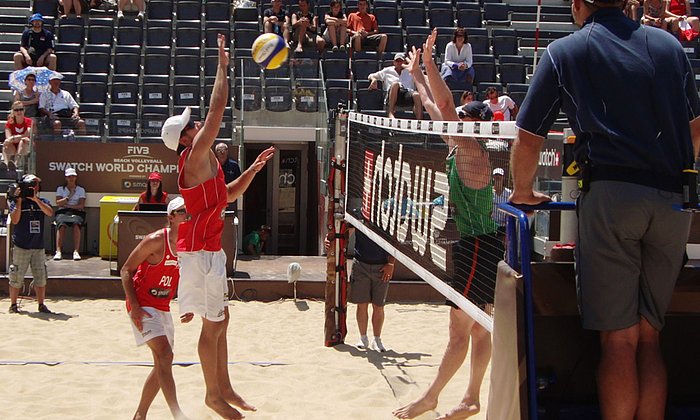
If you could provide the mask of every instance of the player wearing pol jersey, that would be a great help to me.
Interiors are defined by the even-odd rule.
[[[172,372],[174,329],[169,308],[180,278],[177,256],[174,251],[178,230],[178,225],[186,219],[186,212],[183,199],[179,197],[170,202],[167,209],[169,227],[154,232],[145,237],[130,254],[121,270],[121,277],[126,296],[126,307],[131,319],[135,338],[137,345],[147,344],[153,353],[154,367],[145,381],[140,400],[134,419],[144,419],[151,404],[160,389],[162,391],[173,417],[177,419],[185,419],[177,401],[176,390]],[[181,316],[181,322],[189,322],[192,318],[192,313]]]
[[[225,185],[223,172],[212,148],[220,127],[226,105],[229,88],[227,76],[229,56],[225,49],[225,39],[223,35],[218,35],[218,67],[207,116],[203,123],[190,121],[190,109],[186,108],[184,112],[165,121],[161,134],[165,145],[179,154],[178,171],[178,184],[191,218],[181,226],[178,236],[177,249],[180,260],[181,279],[178,290],[180,313],[194,312],[202,317],[202,327],[198,348],[206,388],[205,403],[222,417],[228,419],[239,419],[244,417],[232,405],[248,411],[257,410],[247,403],[233,390],[228,373],[228,350],[226,333],[229,320],[225,264],[226,257],[221,245],[225,208],[228,202],[233,202],[248,188],[256,173],[260,171],[272,157],[275,149],[271,147],[262,152],[248,169],[238,178]]]

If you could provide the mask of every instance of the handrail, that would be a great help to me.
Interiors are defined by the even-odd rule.
[[[538,419],[534,335],[534,316],[532,294],[532,277],[530,256],[531,252],[529,223],[526,213],[536,210],[565,211],[575,210],[576,205],[572,202],[549,202],[536,205],[515,205],[511,203],[503,203],[498,205],[498,209],[508,215],[506,228],[507,238],[507,252],[506,259],[510,267],[517,270],[518,266],[518,252],[517,241],[520,245],[520,272],[523,278],[525,335],[526,341],[526,364],[528,387],[528,419],[533,420]],[[516,221],[518,229],[516,232]]]

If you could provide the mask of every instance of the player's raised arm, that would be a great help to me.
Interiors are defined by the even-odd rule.
[[[229,55],[225,48],[226,42],[225,35],[219,34],[217,39],[218,49],[218,60],[217,71],[210,101],[209,109],[205,120],[200,130],[194,138],[192,145],[192,153],[189,159],[200,157],[204,157],[209,158],[210,151],[217,136],[220,128],[229,95],[230,95],[228,77]]]
[[[406,67],[413,78],[415,86],[421,98],[424,107],[432,119],[438,121],[443,119],[439,109],[435,104],[429,87],[420,67],[421,49],[416,49],[414,45],[408,55],[407,62],[403,65]]]
[[[434,61],[432,52],[437,38],[437,29],[433,29],[432,33],[428,37],[424,45],[423,56],[423,61],[431,90],[433,99],[442,116],[441,120],[448,121],[460,121],[454,106],[454,102],[451,91],[441,76],[439,71]]]

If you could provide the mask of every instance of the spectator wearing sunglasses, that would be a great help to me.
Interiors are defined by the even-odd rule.
[[[13,103],[5,128],[5,139],[2,152],[3,159],[3,163],[11,169],[16,166],[18,157],[27,155],[30,150],[30,141],[32,125],[32,120],[24,115],[25,108],[21,101],[17,101]]]
[[[14,101],[21,101],[25,109],[24,112],[24,116],[30,118],[38,116],[39,112],[38,113],[39,94],[36,87],[36,76],[34,73],[30,73],[25,76],[24,83],[26,88],[20,91],[15,91],[14,96]]]

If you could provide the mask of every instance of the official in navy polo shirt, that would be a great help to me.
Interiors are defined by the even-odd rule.
[[[659,349],[659,336],[677,277],[682,266],[690,219],[688,215],[673,208],[682,202],[683,170],[693,167],[700,140],[700,103],[691,66],[678,40],[666,32],[630,20],[622,13],[623,1],[605,0],[572,0],[572,13],[581,30],[548,46],[540,61],[517,119],[518,134],[512,150],[511,166],[514,182],[513,203],[532,204],[549,201],[549,197],[533,190],[539,152],[544,138],[561,109],[565,113],[576,136],[575,159],[583,169],[584,188],[578,200],[579,234],[576,251],[577,289],[583,328],[600,331],[601,357],[597,374],[598,391],[602,418],[664,418],[666,391],[666,371]]]

